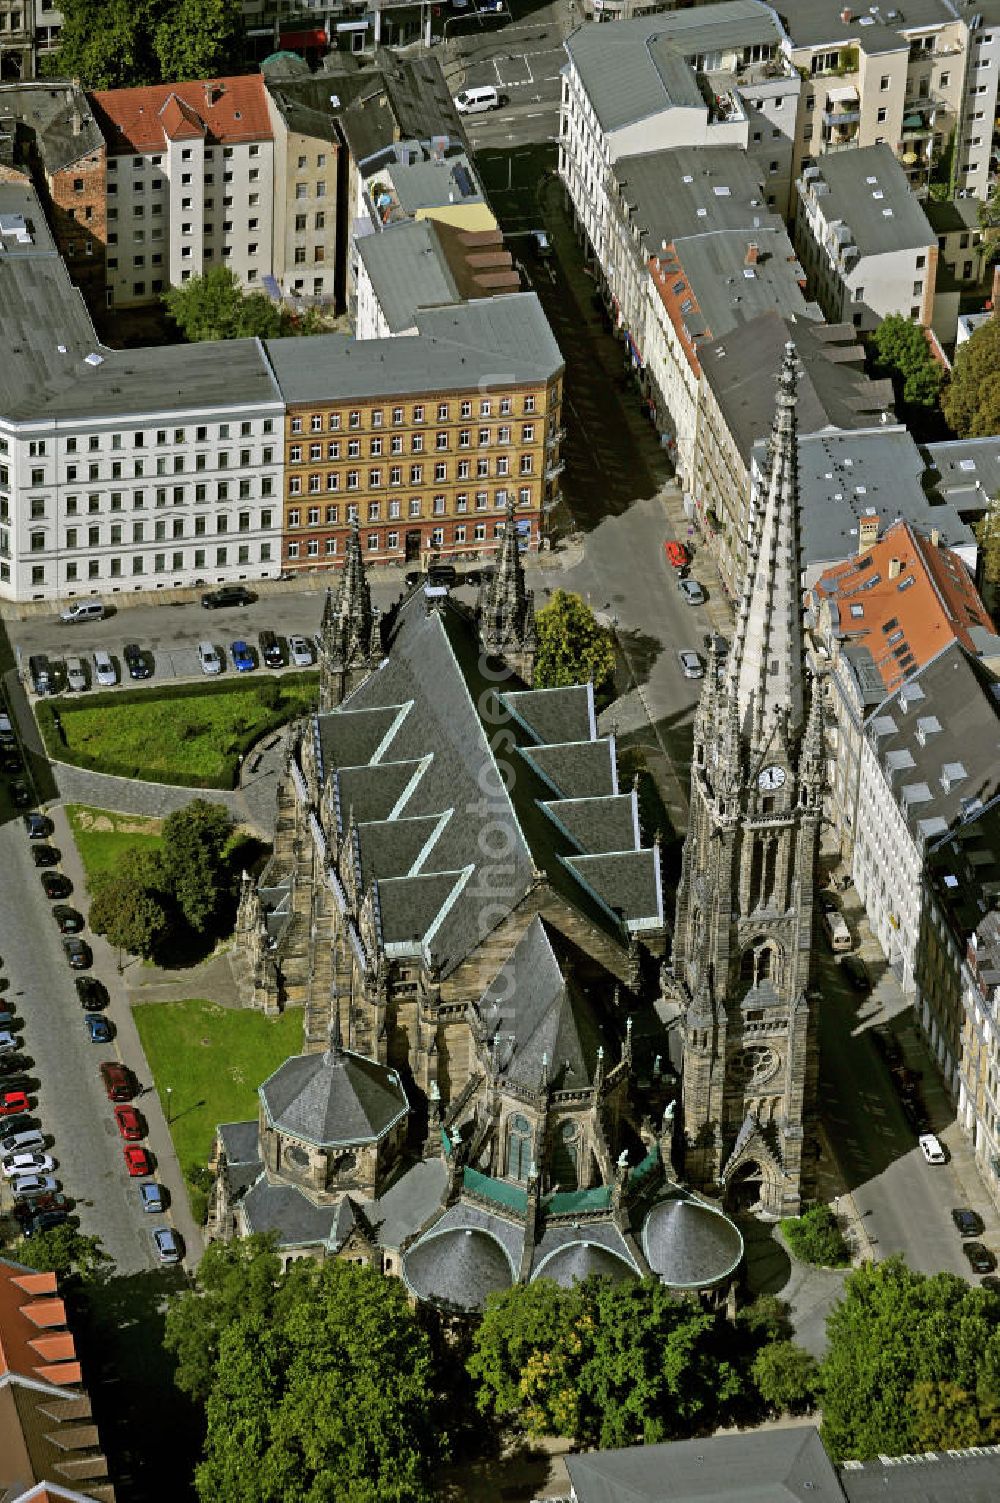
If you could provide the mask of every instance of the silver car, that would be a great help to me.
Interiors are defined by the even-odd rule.
[[[12,1183],[12,1190],[15,1197],[30,1197],[49,1193],[58,1190],[58,1181],[53,1175],[36,1173],[22,1175],[15,1178]]]
[[[679,649],[677,653],[678,662],[685,677],[692,679],[701,679],[704,675],[704,669],[700,658],[697,652],[687,649]]]
[[[85,691],[87,687],[87,679],[82,660],[78,657],[68,657],[65,664],[66,681],[68,689],[75,692]]]
[[[703,589],[698,581],[689,576],[678,581],[678,587],[686,603],[690,605],[699,605],[704,603],[705,597]]]
[[[290,664],[295,667],[311,667],[313,659],[309,646],[305,638],[299,635],[293,635],[288,638]]]
[[[106,651],[100,650],[94,652],[93,656],[95,681],[100,685],[106,687],[114,686],[117,682],[117,674],[112,659]]]

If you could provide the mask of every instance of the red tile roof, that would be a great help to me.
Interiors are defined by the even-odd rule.
[[[9,1373],[44,1379],[57,1384],[80,1383],[80,1371],[72,1335],[66,1328],[66,1309],[57,1292],[55,1274],[35,1272],[15,1263],[0,1259],[0,1377]]]
[[[203,134],[207,145],[267,140],[272,138],[263,77],[259,75],[185,82],[94,92],[89,97],[112,154],[139,153],[162,150],[168,140],[196,139]]]
[[[996,629],[960,557],[905,522],[897,522],[868,550],[826,570],[813,588],[817,601],[824,598],[838,608],[840,638],[868,647],[887,691],[895,690],[907,674],[924,665],[955,638],[970,652],[976,652],[969,630],[977,625],[992,634]]]

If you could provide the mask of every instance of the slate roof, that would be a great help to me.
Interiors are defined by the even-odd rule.
[[[439,245],[433,224],[426,220],[412,220],[390,226],[379,233],[361,236],[356,241],[357,252],[370,281],[381,311],[392,334],[396,335],[412,326],[417,308],[458,302],[458,289]]]
[[[327,1051],[290,1057],[258,1087],[269,1123],[278,1131],[321,1146],[378,1142],[408,1111],[407,1097],[395,1071],[375,1061],[333,1044]]]
[[[388,1248],[397,1248],[404,1239],[418,1230],[436,1211],[442,1200],[448,1180],[448,1170],[443,1156],[421,1160],[408,1169],[387,1188],[375,1203],[369,1214],[376,1231],[379,1243]]]
[[[217,1132],[221,1140],[226,1159],[225,1178],[231,1200],[240,1200],[262,1172],[263,1165],[259,1155],[258,1132],[258,1122],[254,1120],[245,1122],[222,1124],[217,1127]]]
[[[300,1188],[287,1183],[271,1183],[263,1173],[247,1191],[240,1204],[249,1233],[277,1233],[279,1248],[325,1246],[335,1225],[338,1206],[316,1206]]]
[[[862,1463],[848,1463],[839,1468],[840,1483],[849,1503],[993,1503],[1000,1494],[1000,1445],[971,1450],[911,1456],[896,1460],[885,1458]]]
[[[342,833],[350,816],[352,789],[378,818],[358,821],[358,854],[363,885],[377,882],[382,942],[400,953],[423,951],[447,976],[522,899],[542,874],[564,899],[621,941],[626,936],[617,891],[625,894],[625,919],[637,927],[663,923],[657,852],[638,848],[634,824],[613,807],[594,817],[596,837],[592,844],[574,804],[560,821],[561,799],[618,794],[612,741],[597,737],[588,685],[543,701],[512,676],[504,685],[485,675],[472,617],[450,598],[428,611],[420,591],[405,601],[393,626],[387,659],[339,708],[315,718],[322,778],[336,778]],[[587,739],[553,746],[536,744],[542,733],[556,734],[564,716],[575,733],[586,727]],[[519,715],[511,715],[504,701],[508,683]],[[389,767],[387,790],[379,791],[379,766]],[[584,854],[590,857],[585,874],[572,863]],[[511,742],[524,744],[524,757],[510,755]]]
[[[490,1293],[512,1287],[518,1270],[525,1229],[462,1201],[446,1212],[403,1256],[401,1272],[405,1283],[418,1298],[448,1309],[470,1313],[482,1310]]]
[[[643,1223],[641,1238],[642,1250],[650,1266],[666,1284],[680,1288],[706,1288],[729,1277],[738,1265],[743,1255],[743,1239],[736,1225],[724,1214],[682,1190],[678,1189],[654,1206]]]
[[[577,1281],[594,1275],[611,1278],[615,1283],[633,1280],[642,1276],[619,1230],[612,1222],[587,1224],[583,1227],[554,1226],[546,1228],[535,1251],[531,1280],[547,1277],[566,1289]]]
[[[567,1465],[577,1503],[843,1503],[844,1496],[833,1465],[826,1454],[815,1425],[802,1425],[568,1456]]]
[[[0,91],[0,113],[14,116],[18,123],[32,132],[45,172],[54,174],[104,147],[104,138],[91,112],[86,96],[76,83],[66,80],[42,80],[17,84],[5,84]]]

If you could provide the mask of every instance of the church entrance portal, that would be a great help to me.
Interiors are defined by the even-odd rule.
[[[726,1187],[725,1202],[727,1210],[734,1213],[749,1211],[758,1205],[761,1200],[763,1191],[763,1174],[760,1166],[756,1161],[750,1160],[740,1165],[728,1182]]]

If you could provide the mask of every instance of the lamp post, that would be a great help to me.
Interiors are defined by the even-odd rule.
[[[172,1121],[172,1088],[168,1086],[166,1087],[167,1107],[167,1125],[170,1126]]]

